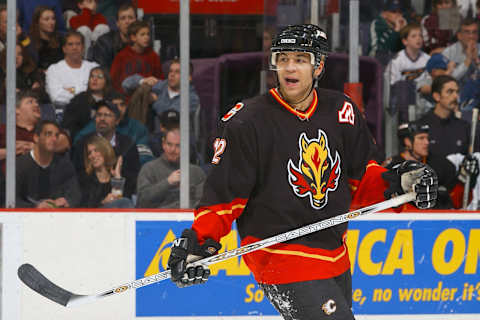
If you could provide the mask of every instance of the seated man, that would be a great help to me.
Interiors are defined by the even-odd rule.
[[[137,185],[137,192],[138,198],[137,203],[137,207],[144,208],[179,208],[180,192],[179,186],[180,180],[180,131],[178,127],[167,129],[163,141],[162,145],[164,152],[160,157],[144,165],[139,173]],[[193,206],[199,201],[203,190],[203,184],[206,178],[205,174],[199,166],[190,164],[190,205]]]
[[[446,158],[429,153],[429,125],[419,125],[415,122],[405,123],[400,125],[397,132],[400,144],[403,148],[402,152],[386,161],[384,165],[389,169],[398,164],[402,163],[407,160],[413,160],[428,164],[437,173],[439,186],[437,202],[434,209],[442,209],[461,208],[462,204],[464,185],[467,175],[471,175],[471,180],[474,186],[478,173],[478,161],[472,157],[465,157],[459,168],[458,173],[455,165]]]
[[[129,137],[115,131],[120,121],[120,112],[117,106],[110,102],[102,100],[96,104],[95,125],[95,131],[85,136],[74,144],[73,149],[73,161],[77,172],[85,171],[83,159],[85,144],[89,137],[96,134],[102,136],[110,142],[114,150],[117,157],[122,156],[123,162],[121,176],[126,178],[124,193],[124,197],[131,197],[135,192],[138,173],[140,169],[140,165],[139,156],[135,142]]]
[[[16,182],[16,208],[23,208],[31,207],[40,208],[51,208],[78,207],[81,197],[81,193],[76,176],[74,168],[68,156],[55,154],[57,140],[60,134],[60,129],[56,123],[48,120],[43,120],[35,127],[35,131],[33,136],[34,144],[33,149],[29,152],[21,156],[17,159]]]
[[[452,76],[456,78],[461,86],[469,79],[478,75],[478,65],[480,62],[479,51],[480,53],[479,34],[478,36],[479,28],[478,23],[475,19],[467,18],[461,21],[460,27],[457,33],[457,37],[458,41],[449,46],[442,51],[442,53],[448,60],[456,62],[455,68],[452,73]]]
[[[180,112],[180,61],[177,59],[173,59],[170,65],[167,80],[163,80],[153,77],[143,77],[138,74],[133,75],[127,78],[122,82],[122,86],[125,91],[129,93],[134,92],[141,84],[147,84],[151,86],[151,90],[154,96],[153,108],[155,115],[154,133],[157,134],[160,130],[159,116],[164,112],[172,109]],[[189,92],[189,102],[190,118],[193,126],[193,116],[199,107],[200,101],[195,89],[192,83],[190,83]],[[190,82],[191,82],[193,71],[193,65],[190,63]]]
[[[129,44],[128,30],[128,26],[136,20],[136,10],[131,3],[127,2],[118,7],[116,25],[118,29],[114,29],[103,35],[94,43],[89,53],[89,60],[95,61],[103,67],[110,68],[116,54]]]
[[[108,99],[115,105],[116,105],[120,112],[120,121],[116,128],[116,132],[128,136],[136,143],[141,165],[142,165],[149,161],[155,159],[149,144],[149,134],[146,126],[139,121],[128,116],[127,111],[127,103],[124,95],[118,92],[113,91],[108,95]],[[95,131],[95,121],[90,121],[83,129],[79,131],[74,140],[76,142],[88,134]]]
[[[17,94],[16,101],[15,120],[16,118],[16,156],[26,154],[32,150],[34,143],[33,144],[34,129],[41,118],[40,108],[35,93],[31,91],[22,91]],[[1,169],[5,174],[6,142],[6,125],[2,124],[0,127],[0,163]],[[71,147],[67,136],[64,132],[61,132],[57,139],[55,152],[62,153]]]
[[[51,102],[55,105],[57,114],[57,120],[60,124],[63,117],[63,109],[75,95],[87,89],[90,70],[98,65],[97,63],[83,60],[84,48],[84,38],[82,34],[76,31],[69,31],[65,37],[64,43],[62,48],[65,56],[64,59],[55,64],[50,65],[46,72],[46,90],[50,97]]]
[[[428,124],[430,128],[429,136],[430,140],[429,152],[434,155],[445,157],[450,154],[457,153],[466,154],[470,138],[470,131],[469,124],[465,121],[455,117],[455,112],[457,112],[459,107],[459,88],[457,80],[451,76],[447,75],[442,75],[435,78],[432,83],[432,96],[435,102],[435,107],[418,120],[419,124]]]

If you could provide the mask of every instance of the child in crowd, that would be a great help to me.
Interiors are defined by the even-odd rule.
[[[424,114],[434,107],[435,103],[431,95],[431,86],[434,78],[443,75],[451,75],[455,67],[455,61],[449,61],[446,57],[439,53],[436,53],[431,56],[426,65],[426,70],[418,79],[416,83],[417,93],[417,109],[420,114]]]
[[[402,123],[408,121],[411,116],[408,112],[410,105],[416,104],[415,97],[416,90],[415,85],[418,78],[423,72],[429,56],[421,50],[423,43],[420,26],[414,22],[401,29],[400,34],[401,41],[405,47],[394,56],[387,66],[385,72],[385,76],[388,80],[391,86],[391,93],[392,103],[399,111],[399,119]]]
[[[77,5],[81,12],[80,14],[75,16],[71,18],[69,22],[71,27],[76,30],[83,34],[85,38],[85,57],[90,47],[92,42],[95,42],[100,36],[109,32],[110,30],[106,18],[101,14],[96,12],[97,8],[97,0],[77,0]]]
[[[387,66],[386,72],[390,80],[390,86],[401,80],[405,80],[409,81],[417,79],[425,69],[425,66],[430,57],[429,55],[422,51],[423,41],[421,33],[421,27],[415,23],[410,23],[400,31],[400,37],[405,49],[403,49],[396,54]]]
[[[111,76],[113,87],[120,92],[124,92],[121,85],[123,80],[127,77],[134,74],[138,74],[144,77],[148,77],[153,76],[159,79],[164,79],[160,58],[157,53],[153,50],[150,44],[150,30],[147,22],[141,21],[134,21],[128,28],[128,34],[131,44],[123,49],[115,56],[111,70]]]

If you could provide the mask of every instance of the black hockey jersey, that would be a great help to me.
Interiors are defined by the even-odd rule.
[[[312,104],[303,112],[296,110],[283,100],[276,89],[271,89],[269,93],[237,104],[221,120],[221,134],[214,142],[213,168],[205,184],[203,197],[195,211],[193,229],[197,232],[200,243],[209,237],[217,241],[230,231],[232,222],[236,219],[243,245],[269,237],[349,211],[353,195],[355,203],[362,206],[384,200],[383,192],[387,185],[379,175],[386,170],[372,161],[376,146],[363,118],[354,103],[342,93],[324,89],[315,89]],[[348,224],[343,224],[325,230],[254,252],[243,257],[245,261],[254,274],[257,281],[264,283],[284,283],[332,277],[342,274],[349,268],[349,259],[344,239]]]

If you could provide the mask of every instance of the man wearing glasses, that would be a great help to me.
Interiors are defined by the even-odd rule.
[[[479,56],[478,56],[480,49],[478,33],[478,22],[472,18],[467,18],[461,21],[459,30],[457,34],[458,41],[446,48],[442,53],[446,57],[451,61],[455,62],[456,66],[451,75],[459,81],[461,88],[465,81],[466,81],[477,71],[480,60]]]
[[[95,116],[95,131],[85,136],[81,139],[74,143],[73,150],[73,161],[78,173],[84,170],[83,155],[85,143],[89,137],[95,134],[102,136],[110,142],[114,150],[117,157],[122,156],[123,159],[122,172],[121,176],[126,178],[124,193],[127,195],[134,194],[136,189],[136,182],[140,167],[139,156],[135,142],[129,136],[116,132],[116,130],[121,118],[121,114],[119,108],[114,104],[108,101],[102,100],[97,103],[95,107],[96,111]]]

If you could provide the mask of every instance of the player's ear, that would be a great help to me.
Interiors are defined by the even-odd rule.
[[[432,96],[435,102],[439,102],[440,100],[440,94],[438,92],[434,92],[433,91]]]
[[[314,73],[314,77],[317,78],[319,77],[322,72],[322,71],[324,67],[324,61],[322,61],[324,60],[320,61],[319,66],[315,69]]]

